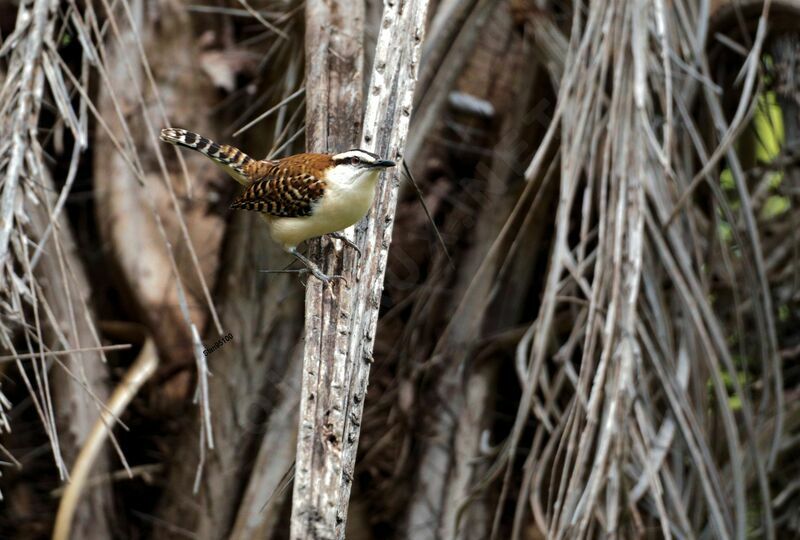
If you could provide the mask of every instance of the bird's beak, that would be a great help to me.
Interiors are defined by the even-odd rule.
[[[390,160],[379,160],[375,162],[369,167],[374,168],[388,168],[393,167],[397,164],[396,163]]]

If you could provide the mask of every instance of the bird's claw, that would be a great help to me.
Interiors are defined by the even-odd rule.
[[[343,235],[339,233],[329,233],[329,237],[342,241],[346,245],[355,250],[360,260],[362,253],[359,247],[352,241]]]
[[[328,289],[332,291],[331,285],[333,281],[338,279],[344,281],[346,286],[349,287],[349,283],[345,277],[341,275],[335,275],[329,276],[322,272],[322,271],[316,264],[306,257],[298,252],[294,247],[287,250],[303,263],[306,271],[311,273],[315,277],[321,281],[326,287]]]
[[[341,275],[333,275],[329,276],[323,273],[319,272],[320,273],[313,272],[313,275],[323,283],[326,287],[331,290],[332,282],[336,280],[340,280],[344,282],[346,287],[349,287],[349,283],[345,277]]]
[[[304,269],[310,273],[321,282],[328,288],[330,288],[333,281],[338,280],[344,281],[346,286],[349,286],[347,280],[344,276],[340,275],[328,275],[322,272],[317,266],[312,267],[308,266]]]

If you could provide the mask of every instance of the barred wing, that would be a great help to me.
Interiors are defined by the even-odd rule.
[[[291,176],[267,176],[248,186],[242,195],[232,204],[230,208],[256,211],[279,217],[301,217],[311,215],[313,205],[323,196],[326,185],[324,181],[308,173]]]

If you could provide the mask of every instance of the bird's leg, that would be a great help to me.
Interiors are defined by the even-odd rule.
[[[296,250],[297,249],[293,247],[286,250],[301,261],[307,269],[310,272],[318,279],[326,285],[330,285],[333,280],[338,279],[343,280],[347,284],[347,279],[340,275],[335,275],[329,276],[323,273],[316,264]]]
[[[331,238],[337,239],[341,241],[348,246],[355,250],[360,259],[362,255],[360,248],[357,245],[342,234],[337,232],[333,232],[328,234]]]

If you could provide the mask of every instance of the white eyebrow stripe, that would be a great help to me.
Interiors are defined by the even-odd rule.
[[[359,150],[352,150],[340,153],[333,156],[333,160],[337,161],[344,160],[349,158],[356,157],[367,163],[373,163],[378,160],[373,156],[363,151]]]

